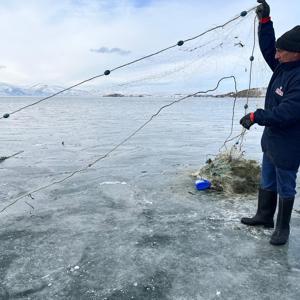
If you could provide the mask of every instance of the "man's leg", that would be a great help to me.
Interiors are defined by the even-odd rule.
[[[242,218],[241,222],[246,225],[253,226],[263,225],[268,228],[274,228],[274,214],[276,209],[277,201],[277,184],[276,169],[267,156],[264,153],[263,157],[260,187],[258,194],[258,204],[257,211],[254,217],[250,218]]]
[[[264,190],[271,191],[277,193],[277,175],[276,168],[270,160],[266,154],[263,154],[262,166],[260,183],[260,187]]]
[[[278,188],[279,198],[279,206],[277,218],[276,227],[274,232],[271,238],[270,243],[274,245],[281,245],[285,244],[288,240],[290,231],[290,227],[289,225],[295,197],[296,193],[296,183],[297,171],[283,170],[278,168],[276,169],[277,177]]]

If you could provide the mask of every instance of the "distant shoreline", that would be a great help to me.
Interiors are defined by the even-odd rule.
[[[36,85],[31,87],[23,87],[15,86],[3,83],[0,82],[0,98],[9,97],[35,97],[39,98],[48,97],[54,94],[58,93],[60,97],[104,97],[114,98],[119,97],[133,97],[137,98],[148,97],[186,97],[194,93],[191,90],[191,93],[178,92],[162,93],[160,95],[159,91],[155,96],[156,91],[151,94],[142,92],[136,92],[125,94],[121,92],[115,91],[103,94],[102,95],[101,90],[82,90],[74,89],[70,90],[60,93],[64,88],[60,86]],[[231,92],[222,94],[215,94],[213,95],[200,93],[192,97],[205,97],[222,98],[233,97],[237,96],[239,98],[251,97],[254,98],[264,97],[266,93],[266,88],[262,87],[263,88],[253,88],[245,90],[238,91],[235,96],[235,92]]]
[[[195,95],[192,97],[202,97],[223,98],[229,98],[227,97],[236,98],[234,97],[241,98],[264,98],[266,94],[266,88],[252,88],[250,89],[243,90],[236,92],[238,93],[232,92],[221,94],[214,95],[208,94],[201,94]],[[179,94],[181,93],[167,95],[163,96],[151,95],[144,94],[130,95],[126,95],[119,93],[113,93],[105,95],[101,96],[103,97],[171,97],[175,96],[180,97],[185,97],[189,95],[187,94]]]

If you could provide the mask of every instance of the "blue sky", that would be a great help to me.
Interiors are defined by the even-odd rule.
[[[256,1],[241,0],[223,1],[217,0],[203,1],[189,0],[183,1],[173,0],[44,0],[0,0],[0,34],[1,38],[0,57],[0,81],[13,84],[30,85],[38,83],[61,85],[73,84],[83,79],[100,73],[108,67],[118,65],[173,44],[179,39],[190,37],[218,24],[223,23],[241,11],[257,5]],[[298,24],[299,14],[299,0],[291,0],[287,4],[277,0],[269,1],[271,8],[271,13],[278,35]]]

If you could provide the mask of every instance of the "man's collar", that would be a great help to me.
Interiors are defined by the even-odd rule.
[[[296,61],[283,63],[280,63],[281,68],[285,70],[290,70],[294,68],[300,67],[300,60]]]

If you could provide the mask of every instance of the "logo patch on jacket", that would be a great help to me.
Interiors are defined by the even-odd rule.
[[[275,93],[279,95],[279,96],[283,96],[284,94],[284,92],[282,90],[282,85],[281,87],[276,89]]]

